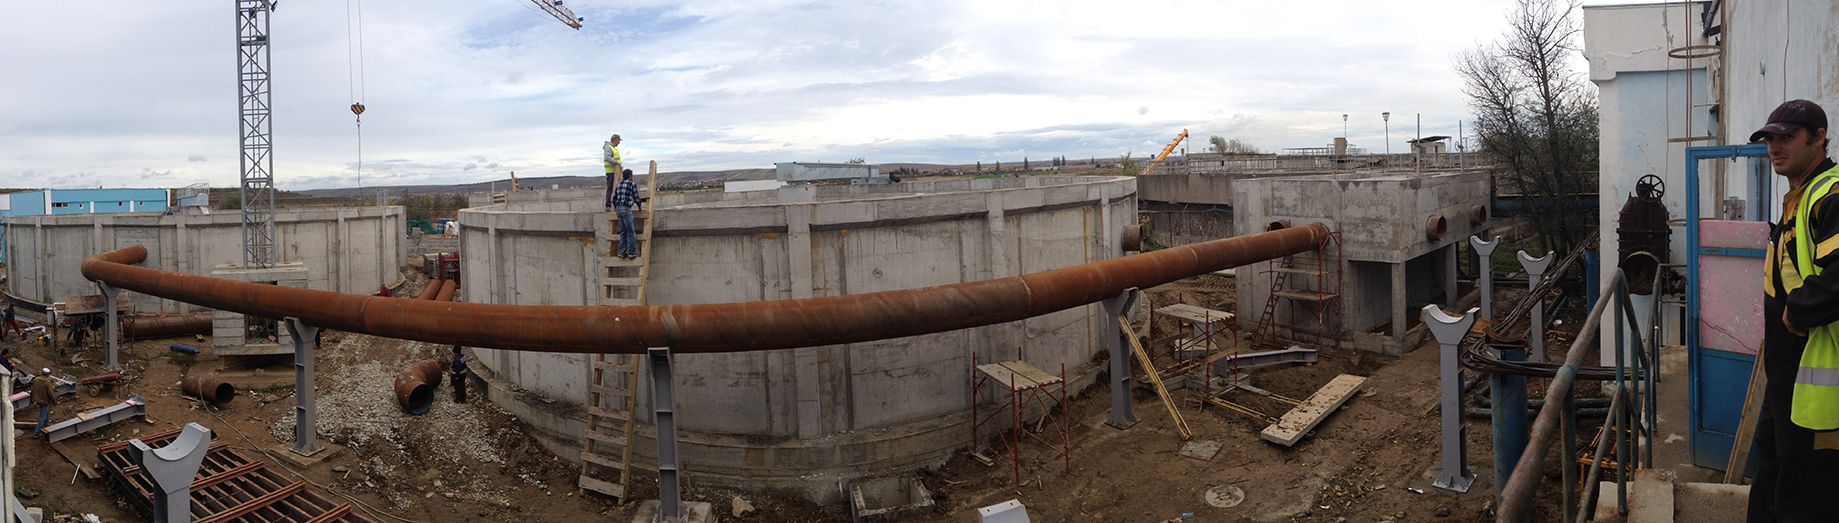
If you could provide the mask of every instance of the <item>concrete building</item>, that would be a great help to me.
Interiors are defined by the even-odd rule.
[[[1457,302],[1456,266],[1459,247],[1472,234],[1483,234],[1491,227],[1485,207],[1489,199],[1488,176],[1483,171],[1412,174],[1375,172],[1239,179],[1233,190],[1234,236],[1264,232],[1274,223],[1287,222],[1291,227],[1321,222],[1340,233],[1340,284],[1310,290],[1338,295],[1344,339],[1363,349],[1397,356],[1416,347],[1426,336],[1417,311],[1429,302],[1449,306]],[[1242,330],[1257,329],[1271,294],[1270,270],[1279,262],[1270,260],[1237,269],[1237,317]],[[1290,303],[1276,308],[1280,323],[1307,323]]]
[[[654,200],[656,212],[648,294],[652,305],[781,300],[898,290],[1022,275],[1121,256],[1121,231],[1136,222],[1135,177],[1065,177],[997,179],[819,187],[801,184],[768,191],[660,195]],[[1106,350],[1102,307],[1091,305],[1008,324],[873,342],[766,352],[676,356],[678,448],[690,477],[702,485],[799,488],[820,500],[837,498],[836,482],[939,464],[968,443],[972,363],[1021,359],[1056,373],[1063,365],[1074,390],[1091,385],[1099,366],[1092,358]],[[599,191],[532,191],[506,194],[507,202],[462,210],[463,302],[527,305],[596,305],[600,261],[593,239],[607,237],[607,220]],[[487,382],[486,397],[523,419],[558,455],[578,456],[591,372],[587,355],[476,349],[475,371]],[[637,467],[656,467],[655,432],[644,426],[634,447]],[[649,384],[640,384],[640,405],[649,404]],[[641,420],[649,425],[651,413],[641,408]]]
[[[133,212],[166,212],[168,203],[168,191],[164,189],[47,189],[43,190],[9,193],[0,198],[0,219],[7,216],[81,214]],[[7,260],[4,238],[4,234],[0,234],[0,263]]]
[[[10,252],[8,296],[42,307],[69,297],[99,294],[98,287],[80,274],[80,261],[88,256],[133,245],[143,245],[150,253],[143,266],[197,275],[211,275],[219,265],[241,264],[242,226],[240,213],[198,214],[135,212],[106,214],[60,214],[7,217],[4,235]],[[360,294],[374,293],[379,285],[395,280],[404,261],[405,208],[393,207],[282,209],[275,212],[277,257],[283,262],[298,262],[308,274],[303,285],[311,289]],[[128,291],[138,313],[174,313],[199,312],[196,306]]]

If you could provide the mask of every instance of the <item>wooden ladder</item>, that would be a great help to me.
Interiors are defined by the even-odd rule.
[[[626,501],[626,493],[631,483],[632,443],[636,426],[637,355],[621,354],[594,354],[590,361],[592,378],[589,386],[588,419],[581,456],[583,463],[579,487]],[[640,255],[634,259],[616,258],[619,239],[617,214],[608,210],[609,229],[601,255],[603,264],[599,300],[602,306],[646,305],[649,258],[654,223],[651,205],[647,204],[644,210],[632,210],[634,222],[642,220],[642,229],[635,232]],[[650,163],[647,180],[640,192],[641,198],[656,195],[657,167],[655,161]],[[613,429],[623,424],[623,432],[609,432],[603,429]],[[611,480],[612,471],[618,471],[617,484]],[[608,480],[597,476],[599,471],[606,471]]]

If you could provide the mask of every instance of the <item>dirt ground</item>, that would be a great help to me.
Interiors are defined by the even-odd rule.
[[[936,496],[938,511],[899,520],[914,522],[975,522],[977,508],[1020,499],[1034,521],[1152,522],[1257,521],[1491,521],[1493,504],[1489,428],[1484,420],[1469,423],[1468,461],[1478,478],[1469,495],[1456,495],[1428,486],[1438,462],[1437,349],[1429,344],[1396,359],[1349,349],[1323,352],[1315,364],[1253,369],[1253,385],[1300,400],[1341,373],[1369,377],[1366,388],[1293,448],[1280,447],[1257,437],[1265,423],[1175,394],[1195,440],[1217,440],[1223,447],[1209,462],[1177,455],[1183,441],[1157,396],[1145,386],[1134,392],[1137,424],[1123,431],[1104,424],[1110,408],[1106,387],[1094,387],[1071,403],[1072,471],[1065,473],[1059,455],[1037,442],[1023,446],[1022,486],[1007,466],[987,466],[960,452],[940,469],[919,471],[920,480]],[[84,459],[94,462],[94,446],[197,422],[247,456],[264,458],[333,500],[357,504],[358,511],[380,522],[629,521],[635,508],[574,488],[578,466],[547,451],[527,435],[521,422],[478,398],[456,405],[444,383],[428,416],[403,415],[388,390],[395,373],[415,360],[447,356],[444,346],[330,332],[316,356],[321,441],[344,447],[327,461],[302,471],[262,453],[291,441],[291,385],[243,392],[226,408],[210,407],[179,394],[179,378],[214,363],[207,358],[189,365],[166,345],[194,339],[145,340],[124,344],[133,381],[95,398],[83,394],[54,408],[53,422],[116,403],[131,392],[149,399],[149,423],[129,421],[66,441]],[[75,468],[40,439],[19,438],[17,476],[26,505],[45,507],[48,514],[96,514],[103,521],[145,521],[102,482],[71,478]],[[684,499],[710,501],[723,522],[848,522],[847,506],[821,506],[791,492],[701,488],[691,485]],[[1232,277],[1207,275],[1151,289],[1146,298],[1157,306],[1184,303],[1232,311]],[[101,348],[84,350],[85,363],[15,339],[3,342],[28,369],[44,367],[80,377],[100,374]],[[1244,491],[1244,502],[1228,509],[1210,506],[1203,498],[1209,488],[1233,485]],[[1559,458],[1553,453],[1541,495],[1545,516],[1555,513]],[[1279,417],[1289,406],[1250,394],[1234,393],[1229,399]],[[634,499],[656,499],[654,477],[635,476]],[[755,509],[737,518],[733,502],[738,496]],[[15,420],[36,421],[36,411],[17,413]],[[272,372],[291,373],[291,365],[279,365]]]

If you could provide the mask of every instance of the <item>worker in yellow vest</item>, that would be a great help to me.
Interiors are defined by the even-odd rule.
[[[603,144],[603,165],[606,185],[604,209],[611,210],[613,206],[613,193],[622,171],[622,163],[620,153],[617,148],[621,142],[620,134],[613,134],[608,141]]]
[[[1790,190],[1783,199],[1781,223],[1774,228],[1765,265],[1765,338],[1761,356],[1767,383],[1754,440],[1759,454],[1758,471],[1750,493],[1747,518],[1750,523],[1839,521],[1839,446],[1839,378],[1839,302],[1839,198],[1827,198],[1839,184],[1839,171],[1825,153],[1828,142],[1827,115],[1819,105],[1804,99],[1785,102],[1770,113],[1767,124],[1749,137],[1766,144],[1775,173],[1788,179]]]

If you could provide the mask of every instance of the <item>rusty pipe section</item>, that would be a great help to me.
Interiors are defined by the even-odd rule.
[[[131,317],[122,320],[122,334],[129,338],[146,338],[196,334],[212,334],[212,313],[199,313],[197,314],[172,315],[153,317]]]
[[[1015,321],[1101,301],[1131,288],[1147,288],[1197,275],[1315,249],[1326,237],[1329,229],[1319,223],[1177,247],[1027,275],[915,289],[792,300],[660,306],[550,306],[422,301],[239,282],[133,266],[146,258],[145,248],[133,246],[88,257],[81,266],[84,277],[120,288],[194,304],[268,318],[293,317],[322,328],[440,344],[539,352],[643,354],[647,347],[669,347],[677,353],[741,352],[852,343],[934,333]]]
[[[181,390],[183,394],[196,397],[220,406],[230,403],[234,398],[236,394],[234,386],[228,383],[202,376],[186,376],[181,381]]]
[[[457,280],[443,280],[438,292],[432,299],[436,302],[449,302],[453,301],[453,297],[457,289]]]
[[[420,300],[432,300],[439,292],[442,285],[445,280],[433,280],[428,283],[415,299]]]
[[[412,364],[401,371],[395,381],[394,390],[400,406],[410,414],[417,415],[426,413],[432,404],[434,389],[441,384],[442,367],[439,359],[427,359]]]

